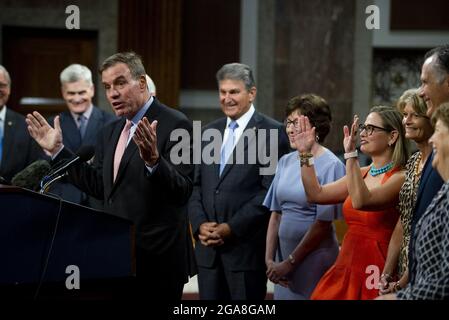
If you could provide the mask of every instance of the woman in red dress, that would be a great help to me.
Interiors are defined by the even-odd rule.
[[[305,116],[300,119],[300,131],[296,140],[301,159],[302,171],[302,179],[308,200],[313,203],[327,204],[344,202],[343,212],[348,228],[335,264],[326,272],[319,282],[312,295],[311,299],[373,299],[378,296],[378,282],[385,263],[390,238],[399,216],[397,208],[399,191],[404,181],[404,169],[409,153],[408,142],[405,137],[401,114],[395,109],[391,107],[378,106],[372,108],[364,123],[359,125],[357,116],[355,116],[351,129],[344,127],[344,144],[346,164],[346,176],[334,182],[323,186],[319,185],[310,156],[310,147],[315,137],[315,128],[311,128],[309,121]],[[360,168],[357,156],[356,143],[358,130],[360,134],[360,150],[372,158],[372,165]]]

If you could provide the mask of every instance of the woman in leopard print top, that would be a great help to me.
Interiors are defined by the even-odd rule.
[[[399,205],[400,217],[390,241],[387,258],[381,278],[379,294],[384,294],[397,291],[405,286],[408,281],[408,274],[407,270],[408,260],[408,252],[410,237],[410,229],[413,212],[422,169],[432,149],[428,141],[433,132],[433,130],[430,120],[426,115],[427,107],[423,99],[419,97],[417,89],[411,89],[404,92],[396,106],[403,115],[403,122],[406,132],[406,138],[414,141],[418,149],[410,158],[406,167],[407,170],[405,180],[399,195]]]

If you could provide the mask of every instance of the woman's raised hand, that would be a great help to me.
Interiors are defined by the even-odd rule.
[[[298,152],[303,153],[310,153],[313,146],[316,141],[315,127],[311,127],[310,121],[307,116],[301,115],[298,120],[298,125],[297,132],[295,136],[295,145]]]
[[[358,129],[358,125],[359,119],[357,115],[354,115],[353,123],[352,123],[350,132],[348,126],[345,125],[343,129],[344,133],[344,138],[343,143],[344,149],[346,153],[355,151],[356,150],[356,146]]]

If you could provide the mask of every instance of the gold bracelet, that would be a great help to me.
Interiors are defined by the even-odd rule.
[[[312,157],[308,158],[300,158],[300,166],[303,167],[304,165],[308,167],[312,166],[313,164],[314,166],[314,158]]]
[[[402,288],[399,283],[399,281],[398,281],[394,284],[393,289],[393,291],[396,292],[400,291]]]

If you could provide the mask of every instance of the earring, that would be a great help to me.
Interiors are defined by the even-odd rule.
[[[319,136],[317,134],[315,138],[316,142],[320,141],[319,140]]]

